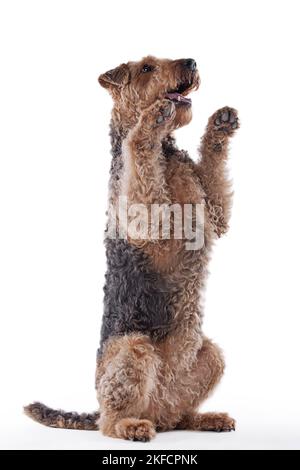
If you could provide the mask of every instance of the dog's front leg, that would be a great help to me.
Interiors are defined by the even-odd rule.
[[[169,203],[169,199],[168,190],[165,179],[165,159],[162,154],[162,140],[170,131],[176,113],[174,104],[166,99],[156,101],[156,102],[142,113],[138,123],[130,132],[123,144],[124,170],[121,187],[121,193],[128,198],[129,202],[134,203],[152,204],[153,203]]]
[[[217,235],[220,236],[227,231],[231,205],[232,194],[230,182],[226,175],[226,163],[228,152],[228,147],[229,139],[234,133],[239,126],[238,118],[236,110],[226,107],[219,110],[210,117],[199,151],[201,159],[196,168],[203,188],[206,194],[206,201],[208,213],[211,222]]]

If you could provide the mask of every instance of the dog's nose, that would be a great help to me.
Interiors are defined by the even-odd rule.
[[[189,59],[185,59],[184,63],[185,67],[186,67],[191,70],[194,71],[196,70],[197,65],[195,60],[191,58],[187,58]]]

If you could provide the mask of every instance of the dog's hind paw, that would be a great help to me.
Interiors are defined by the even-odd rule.
[[[146,442],[155,437],[155,430],[152,422],[145,419],[126,418],[121,420],[116,424],[115,429],[118,438],[122,438],[127,440],[138,441]]]
[[[227,413],[203,413],[201,416],[201,425],[200,427],[202,431],[225,432],[235,431],[236,424],[234,419],[230,417]]]

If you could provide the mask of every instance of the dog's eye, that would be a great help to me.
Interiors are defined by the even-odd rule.
[[[146,64],[144,64],[141,70],[142,73],[145,73],[153,71],[154,67],[150,65]]]

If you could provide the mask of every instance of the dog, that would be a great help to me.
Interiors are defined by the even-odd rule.
[[[211,116],[200,144],[198,161],[191,160],[186,151],[177,149],[174,130],[188,124],[192,118],[192,104],[189,94],[199,88],[200,78],[195,59],[168,60],[149,56],[138,62],[128,62],[100,75],[99,82],[114,98],[110,130],[112,153],[109,189],[109,210],[105,241],[107,257],[107,267],[100,346],[97,353],[96,388],[100,411],[90,414],[67,413],[61,410],[53,410],[38,402],[25,407],[25,412],[33,419],[48,426],[72,429],[101,430],[106,436],[147,442],[159,431],[182,429],[205,431],[231,431],[235,429],[235,421],[226,413],[200,413],[198,409],[219,383],[224,371],[224,357],[219,347],[206,337],[202,332],[203,296],[207,275],[207,267],[215,239],[227,232],[232,200],[231,185],[227,177],[226,165],[229,141],[239,126],[237,110],[225,106]],[[126,199],[126,216],[130,211],[130,207],[141,205],[147,209],[154,206],[167,208],[171,205],[182,208],[186,205],[203,207],[204,224],[202,249],[186,249],[187,237],[135,237],[125,232],[133,218],[132,214],[126,222],[116,209],[120,198]],[[109,236],[113,225],[118,227],[117,236]],[[174,235],[175,217],[173,213],[170,233]],[[195,223],[195,209],[189,218]]]

